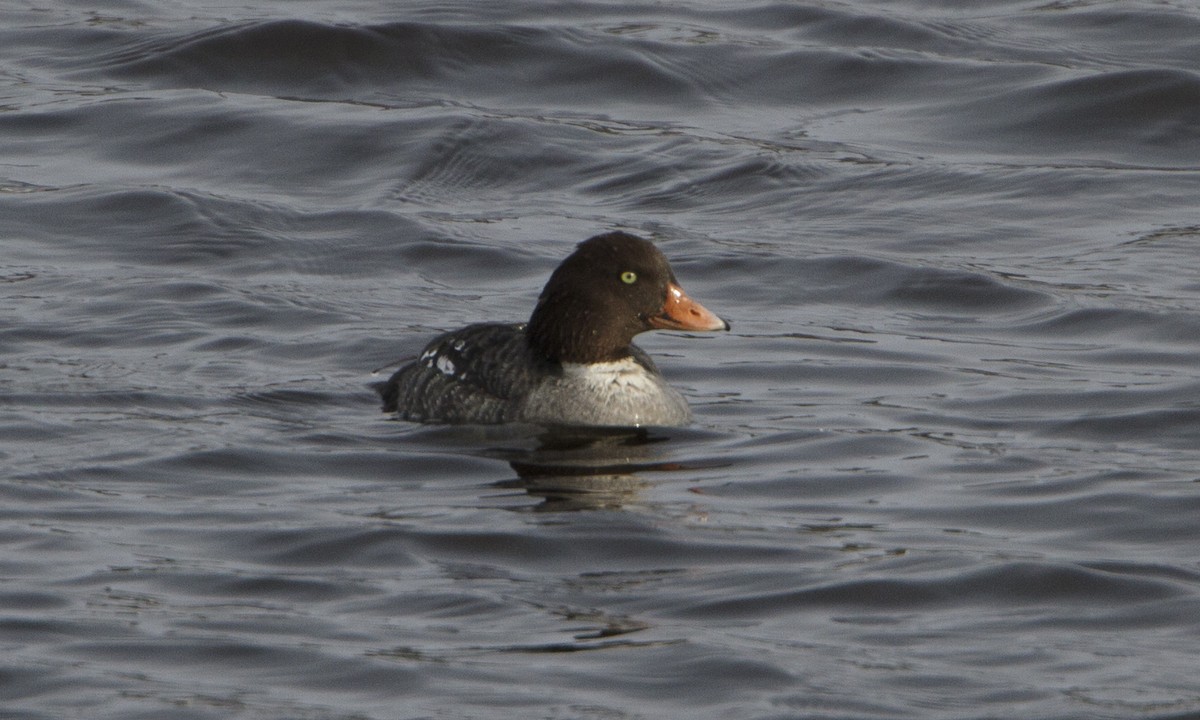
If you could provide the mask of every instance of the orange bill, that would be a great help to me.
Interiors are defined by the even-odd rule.
[[[668,286],[667,296],[661,314],[648,319],[650,326],[659,329],[705,331],[730,330],[728,323],[686,295],[678,284],[671,282]]]

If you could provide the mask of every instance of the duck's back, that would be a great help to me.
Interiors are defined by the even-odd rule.
[[[530,350],[523,324],[484,323],[472,325],[439,336],[427,345],[417,360],[397,371],[389,380],[378,387],[385,411],[398,413],[402,419],[424,422],[493,424],[516,420],[520,401],[552,370]]]

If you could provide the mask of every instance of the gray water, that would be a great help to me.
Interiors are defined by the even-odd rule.
[[[0,654],[0,717],[39,718],[1182,718],[1200,715],[1200,311],[1200,7],[1186,2],[528,3],[124,2],[13,4],[0,11]],[[579,240],[614,228],[654,238],[690,294],[734,324],[728,335],[649,334],[639,341],[694,407],[692,428],[561,438],[530,428],[429,428],[387,419],[368,385],[438,332],[480,320],[524,320],[548,274]]]

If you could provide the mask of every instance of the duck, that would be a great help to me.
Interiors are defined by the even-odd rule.
[[[383,411],[408,421],[431,424],[483,424],[526,423],[544,426],[669,427],[690,424],[692,417],[687,400],[667,382],[648,354],[632,342],[636,335],[653,330],[708,332],[730,330],[730,324],[685,294],[664,254],[650,241],[627,232],[615,231],[594,236],[578,244],[550,275],[527,323],[488,322],[474,324],[436,336],[417,357],[377,386]]]

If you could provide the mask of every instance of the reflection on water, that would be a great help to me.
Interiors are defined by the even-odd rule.
[[[544,501],[533,509],[542,513],[596,509],[616,509],[638,501],[640,492],[652,483],[642,475],[647,473],[680,471],[695,468],[701,465],[663,459],[670,436],[647,428],[552,428],[539,435],[537,447],[527,450],[491,451],[491,455],[505,458],[518,477],[493,483],[494,488],[520,489]]]
[[[542,499],[542,503],[532,509],[539,512],[556,512],[599,509],[617,509],[637,501],[639,494],[649,483],[631,472],[619,472],[608,474],[597,472],[600,468],[580,468],[577,474],[560,473],[561,468],[542,468],[513,463],[512,467],[518,474],[518,478],[496,482],[493,487],[504,489],[521,488],[531,496]]]

